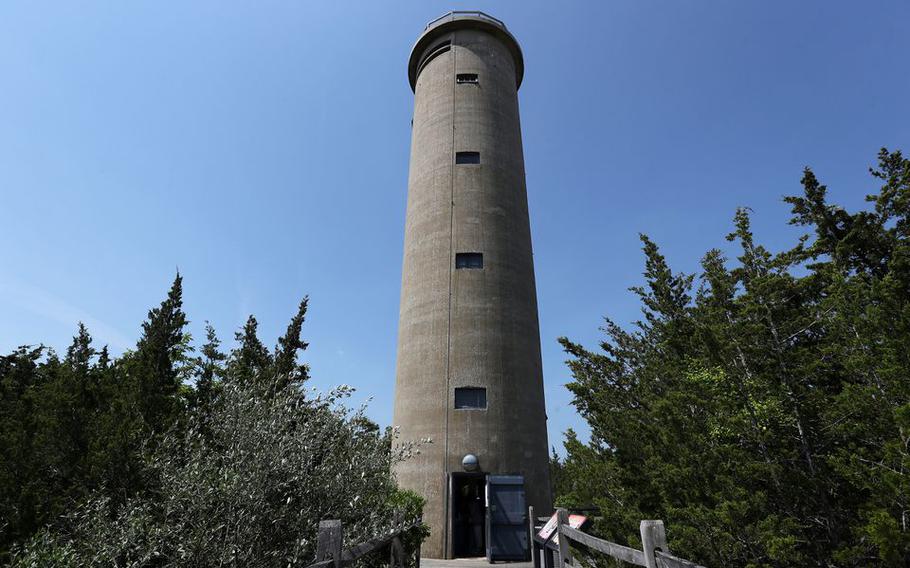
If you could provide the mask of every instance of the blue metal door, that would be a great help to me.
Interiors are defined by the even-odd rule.
[[[487,507],[486,526],[487,540],[487,559],[491,562],[501,560],[526,560],[528,556],[528,543],[527,510],[522,476],[508,476],[488,475],[486,487]]]

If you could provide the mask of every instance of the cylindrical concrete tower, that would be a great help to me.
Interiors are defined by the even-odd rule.
[[[479,12],[452,12],[428,24],[411,52],[408,68],[410,84],[415,93],[400,314],[394,423],[399,426],[402,442],[430,438],[433,443],[421,446],[419,455],[397,466],[399,484],[426,497],[425,518],[433,532],[422,551],[428,557],[476,556],[489,535],[477,526],[496,510],[484,498],[487,476],[522,476],[527,503],[543,513],[551,509],[547,437],[535,285],[517,92],[523,77],[523,58],[519,45],[502,22]],[[465,456],[476,456],[476,466]]]

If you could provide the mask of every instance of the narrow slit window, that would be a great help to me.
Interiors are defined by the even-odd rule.
[[[480,153],[475,151],[464,151],[456,153],[456,164],[480,164]]]
[[[487,409],[486,389],[481,387],[457,387],[455,390],[455,409]]]
[[[456,75],[456,83],[461,84],[478,84],[478,75],[475,73],[460,73]]]
[[[483,269],[483,253],[456,253],[456,269]]]

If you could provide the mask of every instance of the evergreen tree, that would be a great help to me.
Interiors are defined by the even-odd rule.
[[[128,376],[137,383],[137,403],[147,428],[154,432],[159,432],[169,427],[177,417],[182,374],[180,363],[186,361],[189,337],[184,332],[188,322],[182,308],[182,278],[178,272],[167,297],[158,307],[149,311],[148,318],[142,325],[142,331],[135,352],[128,362]]]
[[[290,322],[284,335],[279,338],[275,351],[274,362],[274,372],[276,384],[279,388],[287,384],[300,383],[305,382],[309,377],[309,365],[298,363],[298,351],[306,350],[309,344],[301,339],[301,333],[308,305],[308,297],[304,297],[300,303],[297,312]]]
[[[812,229],[790,249],[774,254],[755,241],[747,208],[737,211],[729,239],[740,249],[733,266],[718,249],[705,254],[697,288],[692,276],[672,272],[654,243],[644,236],[645,285],[633,289],[641,301],[644,318],[628,331],[607,319],[600,351],[591,351],[564,338],[560,340],[569,354],[574,403],[591,427],[591,441],[584,445],[570,431],[566,439],[567,458],[559,463],[559,501],[570,506],[598,505],[602,512],[595,529],[612,540],[636,544],[639,519],[664,518],[673,549],[706,565],[751,566],[904,566],[910,563],[910,454],[910,301],[910,159],[883,149],[872,175],[883,184],[869,199],[874,209],[852,213],[828,202],[826,189],[810,169],[804,170],[802,195],[785,198],[794,211],[791,223]]]
[[[200,350],[202,356],[197,359],[197,369],[198,377],[195,382],[196,406],[204,411],[210,408],[211,403],[214,398],[216,390],[219,386],[225,371],[223,363],[228,357],[220,349],[220,342],[213,327],[206,321],[206,342]]]
[[[307,345],[300,337],[308,303],[305,297],[272,355],[257,336],[257,321],[252,315],[237,336],[238,344],[229,358],[222,351],[213,326],[206,324],[206,339],[198,357],[190,357],[193,350],[182,305],[182,278],[178,273],[164,302],[150,311],[135,349],[114,360],[105,346],[96,351],[89,331],[81,322],[63,360],[45,347],[23,347],[0,359],[0,565],[8,561],[10,548],[48,524],[64,530],[61,519],[92,497],[105,508],[98,514],[113,515],[131,502],[156,499],[161,485],[160,475],[147,463],[166,436],[201,436],[210,441],[217,431],[214,415],[225,378],[231,378],[239,389],[272,396],[308,379],[308,367],[297,359]],[[378,437],[378,427],[359,414],[351,424]]]
[[[10,543],[28,536],[35,530],[41,521],[39,515],[41,494],[39,472],[35,468],[34,423],[34,409],[42,401],[36,390],[41,382],[40,361],[47,351],[43,346],[22,346],[9,355],[0,357],[0,563],[5,562]]]
[[[83,500],[98,486],[96,474],[97,457],[91,451],[93,438],[97,436],[97,418],[103,370],[92,362],[95,352],[89,331],[81,324],[62,361],[52,351],[41,348],[22,348],[5,359],[0,368],[0,381],[4,385],[0,410],[0,428],[4,432],[0,444],[0,508],[4,522],[0,530],[0,561],[4,556],[10,543],[29,534],[66,512],[72,504]]]
[[[257,335],[258,322],[254,316],[250,315],[242,330],[235,333],[235,340],[238,344],[232,352],[228,362],[227,371],[228,376],[231,380],[245,384],[254,381],[262,381],[269,377],[269,372],[273,364],[273,357]]]

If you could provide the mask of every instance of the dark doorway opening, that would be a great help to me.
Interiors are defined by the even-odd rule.
[[[486,516],[485,494],[486,482],[484,474],[480,473],[452,473],[452,549],[453,557],[480,557],[486,554],[485,532]]]

